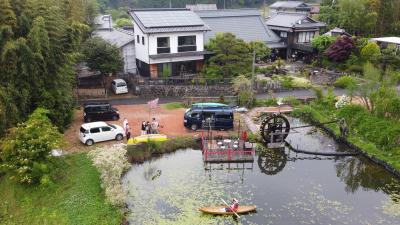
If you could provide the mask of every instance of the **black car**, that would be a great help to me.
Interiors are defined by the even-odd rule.
[[[84,106],[84,121],[87,122],[98,121],[113,120],[117,120],[120,118],[118,109],[115,108],[111,106],[112,105],[106,102],[101,102],[103,103],[86,103]]]
[[[234,128],[234,119],[233,110],[229,107],[205,107],[201,108],[195,107],[187,111],[184,116],[184,126],[193,130],[196,130],[200,128],[208,128],[211,126],[212,128],[225,130]]]

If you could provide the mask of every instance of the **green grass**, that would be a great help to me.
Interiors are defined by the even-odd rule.
[[[350,132],[350,134],[347,138],[348,141],[356,146],[361,149],[370,156],[377,158],[384,161],[398,171],[400,171],[400,147],[388,148],[387,145],[385,150],[383,147],[378,147],[377,144],[367,140],[357,132]],[[293,114],[295,117],[299,117],[309,121],[318,121],[322,123],[330,121],[337,119],[337,111],[333,108],[318,104],[312,103],[311,104],[302,106],[299,108],[294,110]],[[331,124],[326,124],[325,126],[330,129],[334,131],[336,135],[340,135],[340,129],[338,123],[333,123]],[[383,117],[379,120],[385,120]],[[375,132],[372,128],[371,132]]]
[[[23,186],[8,179],[7,176],[0,178],[0,224],[37,224],[48,225],[53,224],[57,225],[72,224],[87,225],[85,224],[102,225],[120,224],[123,216],[121,210],[110,205],[106,200],[103,192],[100,186],[100,180],[98,171],[91,165],[91,161],[87,158],[87,154],[73,154],[66,156],[65,161],[62,165],[62,171],[58,173],[59,180],[47,188],[38,186],[32,187]]]
[[[173,103],[169,103],[165,104],[165,108],[169,110],[179,109],[182,108],[186,108],[184,104],[180,102],[171,102]]]

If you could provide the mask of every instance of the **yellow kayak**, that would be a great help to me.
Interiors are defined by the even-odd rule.
[[[127,144],[135,144],[143,142],[153,141],[158,142],[166,141],[167,140],[167,136],[162,134],[145,134],[147,135],[143,135],[132,138],[129,139]]]

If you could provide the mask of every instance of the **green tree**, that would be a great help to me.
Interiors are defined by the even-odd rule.
[[[269,57],[271,54],[271,50],[264,42],[260,41],[251,41],[249,44],[250,52],[254,52],[254,48],[255,50],[255,54],[257,62],[258,61],[266,61]]]
[[[117,19],[115,23],[115,27],[133,26],[131,25],[133,25],[132,21],[129,19],[123,18],[119,18],[121,19]]]
[[[253,96],[253,91],[250,89],[252,88],[251,84],[251,80],[247,78],[243,75],[240,75],[233,79],[233,87],[235,91],[238,96],[238,105],[242,106],[246,106],[251,107],[253,104],[253,102],[250,102],[254,99]]]
[[[370,42],[362,48],[360,54],[361,54],[361,58],[366,61],[372,61],[378,58],[381,54],[380,47],[374,42]]]
[[[49,176],[51,165],[51,159],[50,152],[51,150],[60,146],[62,136],[47,116],[49,112],[48,110],[41,108],[37,108],[32,114],[27,121],[19,125],[15,128],[11,129],[9,133],[1,144],[0,158],[3,161],[2,166],[11,176],[10,177],[20,183],[26,184],[43,183],[47,183],[51,180]]]
[[[360,35],[362,34],[367,35],[373,33],[378,16],[377,13],[368,8],[366,4],[367,0],[338,0],[339,16],[339,23],[341,27],[346,29],[346,31]]]
[[[251,71],[252,59],[252,55],[250,51],[249,45],[242,40],[237,38],[234,34],[230,33],[223,33],[221,34],[217,34],[215,38],[210,39],[210,40],[206,47],[207,50],[214,52],[214,55],[210,59],[208,63],[205,68],[206,74],[210,77],[222,77],[226,78],[238,76],[240,74],[245,74]]]
[[[85,61],[89,67],[93,71],[99,71],[103,75],[104,75],[121,71],[123,68],[123,61],[118,48],[115,46],[110,44],[102,39],[98,37],[93,37],[95,38],[88,39],[84,45],[83,52],[85,57]]]

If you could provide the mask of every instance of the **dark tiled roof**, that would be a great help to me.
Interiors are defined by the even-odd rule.
[[[217,33],[224,33],[228,32],[232,33],[236,35],[236,37],[240,38],[247,42],[254,41],[262,41],[267,43],[276,43],[280,42],[280,38],[264,24],[262,19],[258,10],[254,9],[240,9],[236,10],[224,10],[202,11],[195,11],[200,17],[211,29],[211,31],[205,33],[205,42],[208,42],[209,38],[214,38]]]
[[[269,6],[271,8],[310,8],[310,6],[305,3],[301,1],[278,1]]]
[[[120,48],[134,41],[134,34],[131,32],[121,29],[115,28],[117,29],[113,28],[110,30],[96,30],[94,33],[95,36],[101,37],[101,38],[109,43],[114,45]]]
[[[266,21],[267,26],[272,27],[272,26],[290,28],[298,28],[323,27],[327,26],[324,23],[316,21],[309,17],[305,14],[299,13],[279,13],[277,14]]]
[[[137,24],[144,33],[158,33],[169,32],[192,31],[205,31],[209,29],[205,23],[200,19],[198,15],[188,9],[133,9],[129,11],[129,12],[132,17]]]

